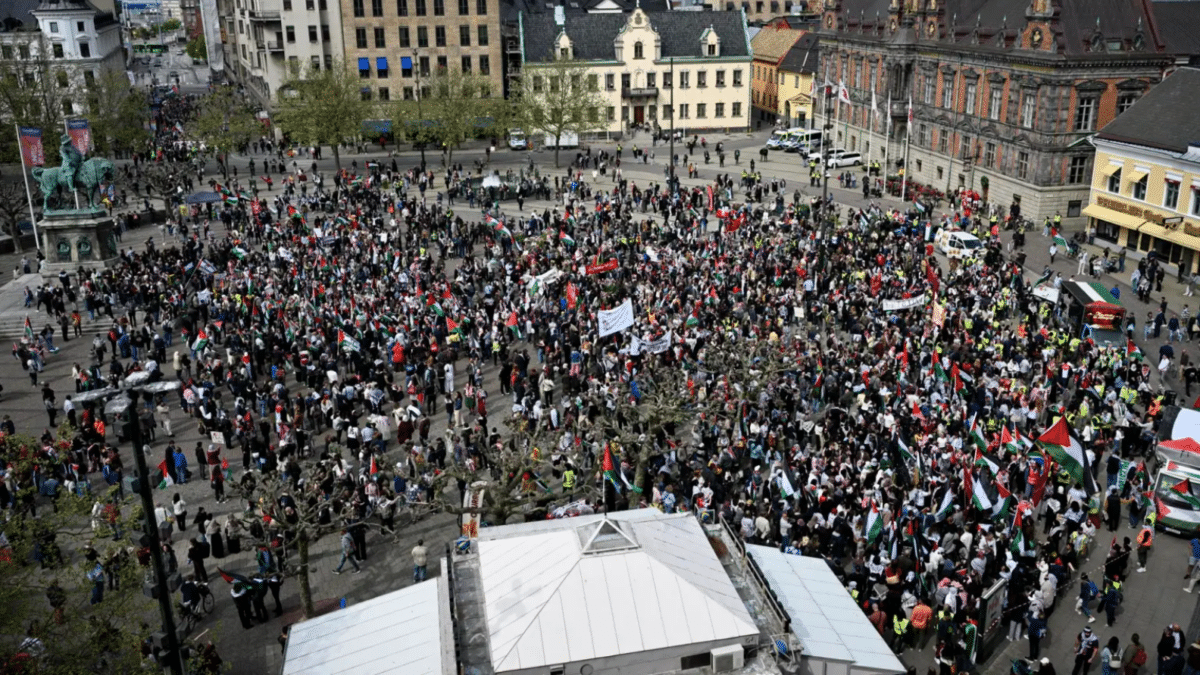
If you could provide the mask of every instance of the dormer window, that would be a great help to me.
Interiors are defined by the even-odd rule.
[[[564,31],[560,32],[556,40],[555,53],[558,59],[569,60],[573,58],[573,43]]]
[[[700,36],[700,53],[705,56],[712,57],[716,57],[720,56],[720,38],[711,24]]]
[[[644,47],[642,42],[635,42],[633,52],[633,57],[636,61],[644,58]]]
[[[713,44],[707,44],[707,56],[717,56],[717,45]]]

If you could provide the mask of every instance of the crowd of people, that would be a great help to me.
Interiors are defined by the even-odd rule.
[[[178,396],[146,396],[136,414],[160,435],[163,481],[207,480],[220,504],[230,480],[242,491],[280,475],[289,489],[202,523],[188,545],[192,584],[208,579],[204,558],[244,537],[255,543],[259,577],[232,585],[244,627],[267,617],[250,606],[287,565],[298,519],[343,520],[342,564],[366,561],[368,522],[392,532],[397,515],[416,505],[461,500],[472,477],[502,483],[515,458],[539,457],[548,471],[519,482],[538,517],[605,508],[693,510],[726,520],[744,539],[826,559],[897,653],[933,644],[942,673],[973,672],[984,633],[986,594],[1001,578],[1007,582],[1000,626],[1010,640],[1027,639],[1033,661],[1069,580],[1083,578],[1078,612],[1096,598],[1111,624],[1133,556],[1144,570],[1156,513],[1144,460],[1164,403],[1155,376],[1132,345],[1096,345],[1062,323],[1067,317],[1031,293],[1033,285],[995,236],[973,256],[943,261],[930,245],[942,228],[971,225],[966,215],[845,208],[799,195],[753,171],[688,187],[672,179],[640,186],[620,175],[621,154],[580,154],[569,169],[504,175],[502,189],[485,190],[470,170],[370,164],[322,176],[305,152],[261,146],[283,174],[273,195],[235,179],[210,181],[220,205],[171,205],[159,244],[123,252],[116,267],[64,276],[46,304],[65,317],[75,297],[89,318],[112,327],[94,341],[91,364],[75,367],[75,392],[88,391],[140,370],[184,382]],[[74,405],[67,394],[63,409],[74,430],[70,442],[44,437],[52,468],[8,477],[10,493],[29,483],[78,490],[95,474],[120,487],[125,463],[109,426],[120,426],[97,402]],[[652,428],[625,413],[657,388],[668,386],[691,420]],[[183,415],[196,421],[206,438],[218,431],[226,443],[196,445],[194,465],[174,437]],[[1109,547],[1102,579],[1080,576],[1082,555]],[[1124,515],[1139,534],[1107,546],[1099,530],[1115,530]],[[712,372],[749,351],[768,355],[736,372]],[[96,527],[115,525],[119,502],[97,504]],[[184,115],[161,122],[163,147],[178,148],[171,130]],[[636,443],[613,443],[613,427],[641,435]],[[187,509],[159,507],[183,528]],[[268,187],[252,167],[248,181]]]

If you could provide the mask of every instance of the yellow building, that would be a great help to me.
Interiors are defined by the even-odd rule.
[[[1089,204],[1083,211],[1100,245],[1107,242],[1134,252],[1135,259],[1153,252],[1162,260],[1180,266],[1186,274],[1195,274],[1200,268],[1200,137],[1200,117],[1194,112],[1200,100],[1200,69],[1184,68],[1173,73],[1098,133],[1093,140],[1096,152]]]
[[[751,49],[753,56],[751,87],[751,103],[754,110],[753,118],[757,121],[772,124],[776,123],[783,98],[780,94],[778,68],[806,31],[791,28],[785,19],[779,19],[762,27],[751,41]]]
[[[787,127],[808,127],[813,117],[812,83],[816,73],[819,60],[819,41],[814,33],[805,33],[792,47],[777,68],[777,116]]]

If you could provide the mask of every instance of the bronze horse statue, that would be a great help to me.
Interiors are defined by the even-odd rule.
[[[84,192],[89,209],[97,206],[96,193],[102,183],[114,181],[114,166],[108,159],[94,157],[85,161],[82,156],[71,142],[70,137],[64,134],[61,138],[60,153],[62,160],[62,166],[48,168],[38,167],[32,168],[32,175],[38,185],[43,197],[43,212],[50,212],[49,201],[51,196],[58,193],[59,188],[64,188],[69,196],[79,188]]]

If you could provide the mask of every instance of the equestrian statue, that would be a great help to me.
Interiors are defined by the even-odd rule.
[[[32,175],[39,187],[43,197],[43,209],[45,213],[70,210],[68,202],[77,189],[82,190],[87,200],[87,207],[93,209],[97,206],[97,193],[102,182],[112,183],[114,176],[114,166],[108,159],[96,157],[84,160],[82,155],[75,147],[68,135],[62,134],[59,148],[62,161],[61,166],[48,168],[36,167],[32,169]],[[58,196],[59,209],[51,209],[49,205],[51,196]],[[65,196],[59,194],[60,187],[66,191]]]

